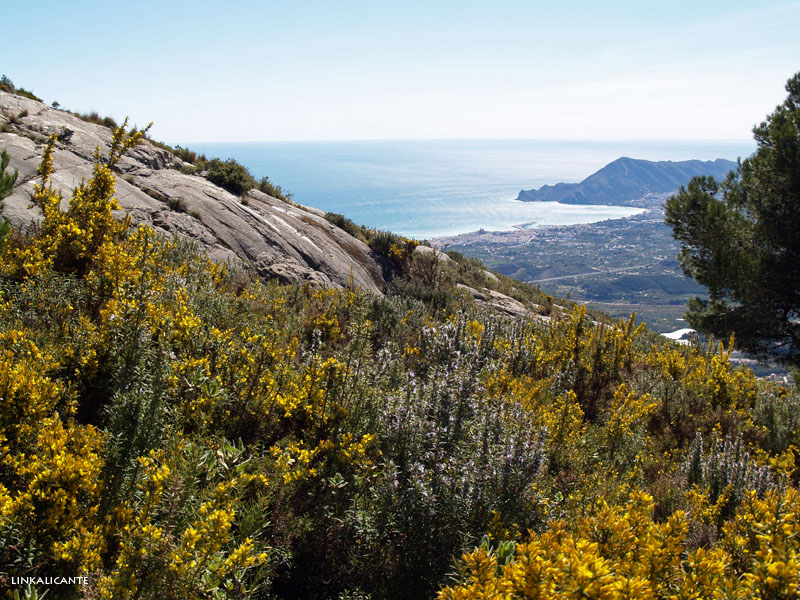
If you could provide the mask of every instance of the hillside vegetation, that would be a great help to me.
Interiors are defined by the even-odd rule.
[[[45,217],[36,232],[5,234],[0,253],[0,579],[11,598],[11,577],[87,574],[88,587],[51,586],[47,598],[373,598],[795,598],[799,578],[800,514],[796,467],[800,398],[794,388],[759,382],[750,371],[731,367],[726,343],[697,348],[674,346],[628,321],[600,324],[579,306],[564,314],[510,318],[476,305],[467,294],[436,295],[442,277],[454,277],[465,261],[414,267],[410,249],[390,240],[388,254],[403,277],[383,297],[356,289],[327,289],[266,283],[209,261],[191,245],[112,218],[115,162],[143,136],[119,128],[107,157],[97,156],[92,178],[73,192],[66,209],[49,185],[53,142],[46,148],[33,200]],[[36,597],[47,585],[14,589],[20,597]]]

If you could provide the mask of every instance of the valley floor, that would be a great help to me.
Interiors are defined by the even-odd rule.
[[[703,295],[704,289],[682,273],[676,257],[679,247],[671,235],[671,230],[663,221],[663,208],[654,208],[641,215],[591,224],[514,230],[510,232],[479,232],[434,240],[437,245],[480,259],[488,266],[502,273],[539,286],[544,292],[586,303],[616,317],[626,317],[635,311],[638,322],[646,322],[650,328],[663,333],[686,326],[683,317],[685,303],[690,297]]]

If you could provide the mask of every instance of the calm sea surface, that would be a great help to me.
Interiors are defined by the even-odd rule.
[[[268,142],[264,143],[187,143],[188,147],[209,157],[234,158],[248,167],[257,178],[266,176],[292,193],[297,202],[344,215],[357,223],[421,239],[479,230],[502,231],[524,223],[547,225],[586,223],[636,214],[636,209],[621,207],[563,205],[556,203],[523,203],[514,200],[521,189],[534,189],[546,184],[580,181],[620,156],[654,160],[674,160],[727,158],[733,160],[750,154],[755,150],[754,142],[606,142],[503,140],[435,140],[429,141]]]

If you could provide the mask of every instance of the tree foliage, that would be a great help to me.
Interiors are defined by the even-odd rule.
[[[800,72],[789,80],[786,86],[789,97],[753,130],[758,149],[721,183],[705,177],[696,177],[666,204],[666,220],[673,228],[673,236],[683,244],[679,257],[684,271],[708,289],[708,299],[694,298],[689,305],[688,321],[694,328],[723,337],[735,334],[737,342],[743,349],[756,353],[776,356],[795,365],[800,364],[800,209]]]

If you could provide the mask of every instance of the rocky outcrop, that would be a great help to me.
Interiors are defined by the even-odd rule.
[[[413,255],[421,257],[425,259],[438,261],[442,263],[448,263],[453,260],[443,251],[437,248],[431,247],[432,246],[419,245],[414,248]]]
[[[251,268],[265,278],[276,278],[285,282],[306,282],[325,287],[359,286],[379,295],[384,284],[380,265],[374,253],[362,242],[327,221],[321,211],[274,198],[254,189],[241,199],[199,176],[180,173],[182,162],[170,152],[144,141],[118,162],[116,194],[123,211],[130,214],[134,224],[146,224],[167,235],[177,235],[194,239],[212,259]],[[19,170],[19,174],[13,194],[5,200],[2,215],[16,228],[24,228],[42,219],[39,211],[31,206],[30,196],[37,179],[37,171],[47,138],[54,134],[59,138],[54,155],[53,186],[63,191],[65,207],[72,188],[91,176],[95,149],[99,147],[102,156],[108,154],[112,132],[104,126],[86,122],[74,115],[16,95],[0,92],[0,150],[5,149],[10,156],[10,168]]]
[[[514,317],[532,317],[537,319],[550,320],[540,314],[541,307],[537,305],[527,306],[521,302],[497,291],[486,288],[481,291],[460,283],[456,285],[457,289],[464,291],[469,293],[477,304],[486,306],[501,314]]]

